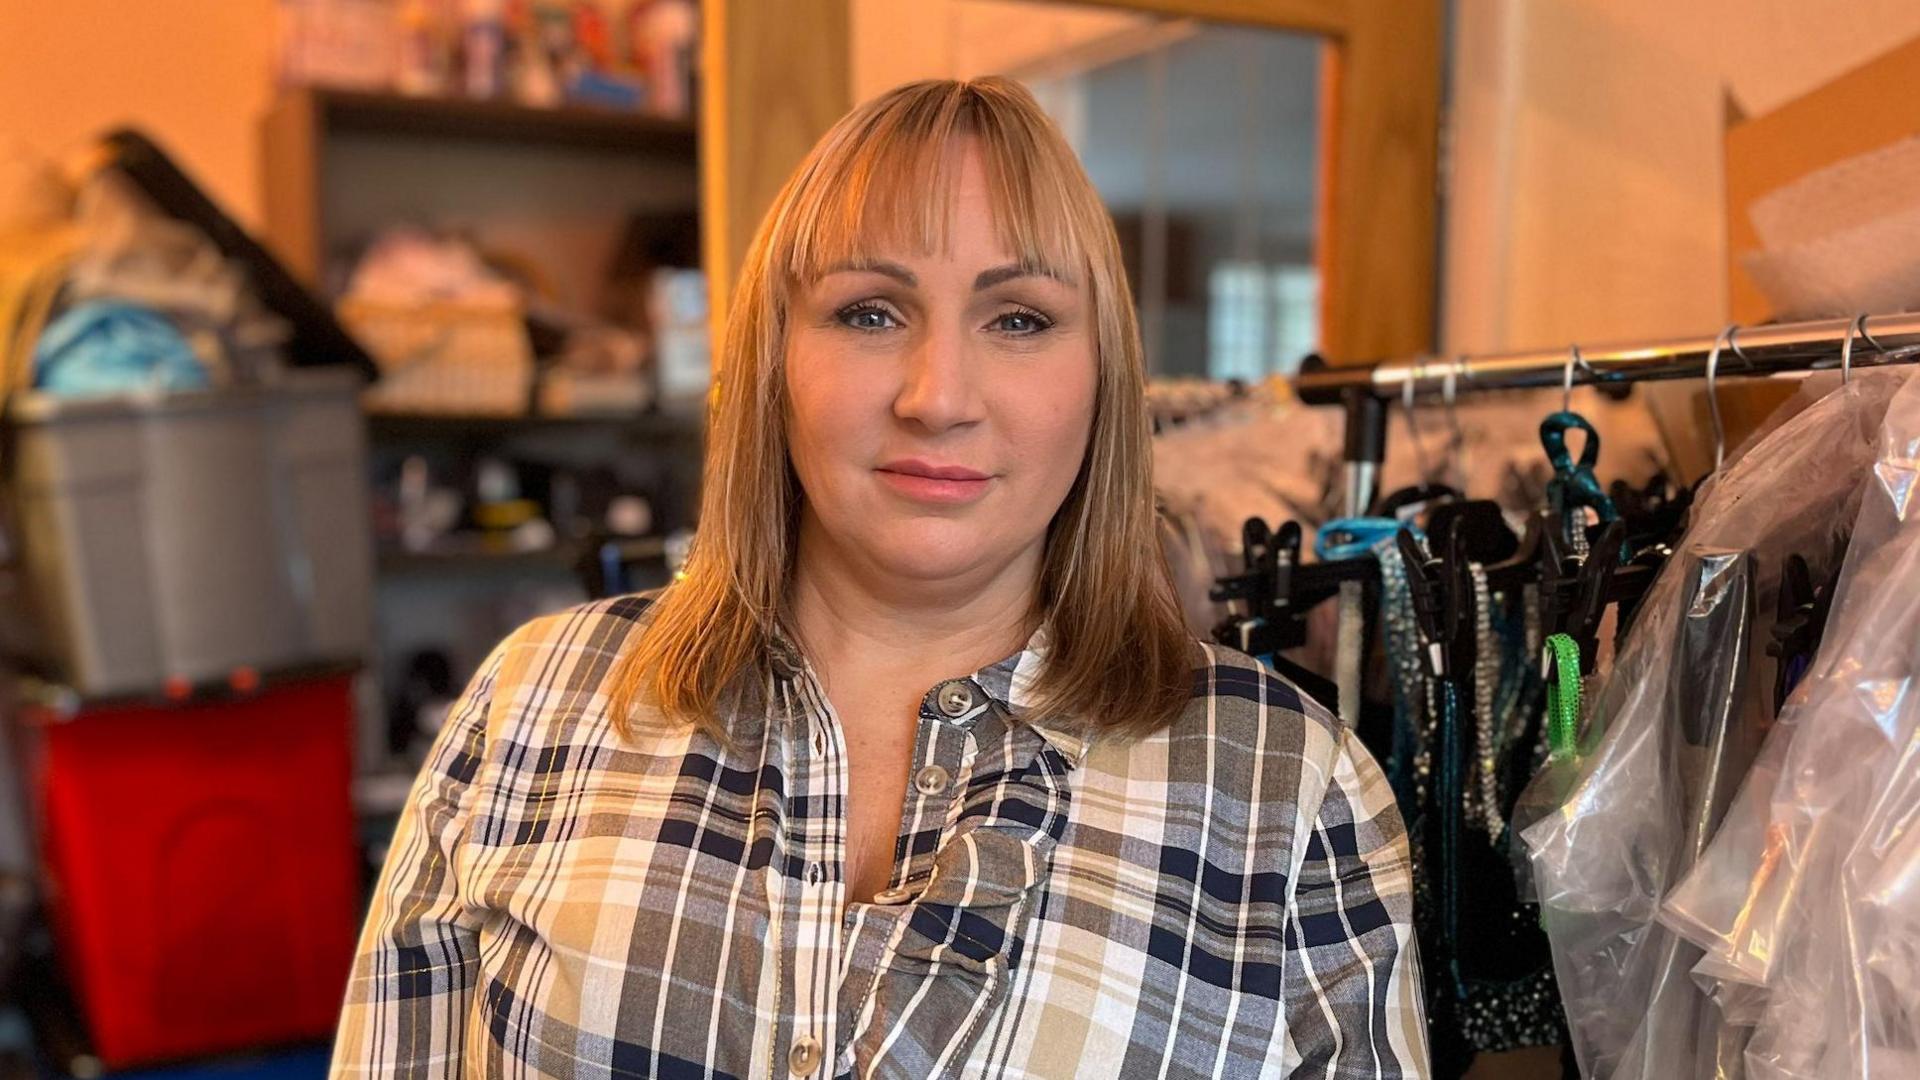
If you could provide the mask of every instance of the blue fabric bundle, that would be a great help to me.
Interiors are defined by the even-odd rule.
[[[65,396],[95,396],[145,390],[186,390],[207,388],[210,378],[188,342],[168,318],[148,308],[117,301],[95,301],[76,306],[52,321],[39,336],[34,355],[36,388]]]

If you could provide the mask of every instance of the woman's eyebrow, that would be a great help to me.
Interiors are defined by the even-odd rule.
[[[842,272],[871,272],[890,277],[909,287],[917,287],[917,277],[907,268],[897,263],[886,261],[862,260],[849,260],[829,266],[821,275],[823,277]]]
[[[1070,276],[1040,265],[1016,263],[1010,263],[980,271],[974,282],[974,291],[981,291],[1002,283],[1024,277],[1045,277],[1070,286],[1075,284]],[[821,275],[823,277],[842,272],[870,272],[893,278],[908,287],[918,287],[917,276],[905,266],[891,261],[862,259],[839,262],[828,267]]]
[[[1003,282],[1029,276],[1046,277],[1070,286],[1074,284],[1070,277],[1046,267],[1029,264],[1007,264],[983,271],[975,278],[974,287],[975,292],[990,288]]]

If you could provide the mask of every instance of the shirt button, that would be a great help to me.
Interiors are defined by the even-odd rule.
[[[938,695],[938,704],[942,713],[951,718],[956,718],[964,714],[973,706],[973,696],[971,690],[965,682],[955,681],[943,684]]]
[[[873,902],[880,905],[892,905],[902,903],[911,898],[913,892],[906,888],[897,887],[883,890],[875,894]]]
[[[818,1040],[811,1036],[804,1036],[795,1041],[790,1051],[789,1064],[793,1073],[802,1076],[809,1076],[817,1070],[821,1061],[821,1046]]]
[[[950,775],[947,769],[938,765],[928,765],[917,772],[914,779],[914,786],[919,793],[925,796],[938,796],[946,791],[950,781]]]

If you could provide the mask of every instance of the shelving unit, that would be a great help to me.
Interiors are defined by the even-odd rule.
[[[695,122],[587,107],[536,108],[510,103],[310,88],[284,92],[261,123],[263,201],[269,244],[293,274],[326,297],[330,269],[346,263],[377,230],[398,223],[455,226],[473,235],[483,248],[514,256],[561,306],[590,311],[629,221],[681,221],[699,211],[701,154]],[[469,486],[474,463],[487,456],[515,463],[531,498],[563,472],[581,481],[577,490],[636,492],[648,497],[661,532],[690,524],[699,475],[702,418],[696,405],[628,415],[517,415],[367,414],[371,482],[388,489],[406,457],[421,456],[435,484]],[[524,552],[492,547],[474,533],[458,532],[431,551],[378,550],[376,564],[380,682],[402,686],[414,656],[441,653],[462,676],[513,622],[596,587],[599,544],[564,537],[550,548]],[[647,581],[664,573],[661,539],[623,540],[612,557]],[[362,781],[412,774],[409,763],[374,757],[359,762]],[[378,716],[361,735],[362,746],[385,746],[388,718]]]

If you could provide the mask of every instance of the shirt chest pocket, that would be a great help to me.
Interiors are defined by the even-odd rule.
[[[867,1016],[853,1050],[863,1076],[880,1056],[874,1075],[945,1076],[960,1066],[985,1024],[1003,1004],[1026,945],[1026,938],[1050,865],[1055,838],[1043,831],[1012,823],[962,830],[938,852],[924,891],[886,928],[888,939],[875,965],[862,968],[859,945],[843,1000],[850,1014]]]

